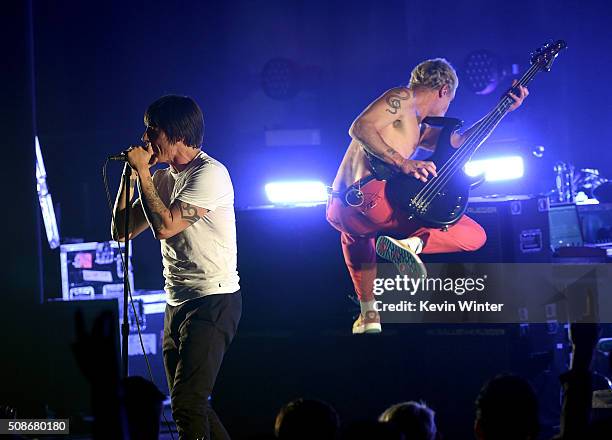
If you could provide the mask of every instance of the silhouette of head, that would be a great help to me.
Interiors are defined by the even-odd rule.
[[[386,409],[379,417],[379,422],[391,423],[395,425],[406,437],[412,440],[433,440],[436,438],[437,430],[435,422],[435,413],[426,404],[413,401],[409,401],[393,405]]]
[[[539,421],[537,397],[529,383],[520,376],[505,374],[496,377],[484,385],[476,401],[476,418],[474,427],[476,436],[479,440],[522,440],[535,439],[539,431]]]
[[[318,400],[300,399],[302,398],[291,401],[281,408],[276,418],[275,427],[275,434],[278,439],[283,440],[292,440],[321,439],[319,440],[335,439],[339,428],[339,419],[335,410],[327,403]]]

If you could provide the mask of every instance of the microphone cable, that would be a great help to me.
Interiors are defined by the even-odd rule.
[[[137,326],[137,330],[149,377],[152,383],[156,386],[148,356],[143,342],[141,328],[133,300],[130,282],[127,282],[130,304],[133,311],[135,321]],[[114,215],[114,211],[109,188],[107,174],[107,166],[110,159],[107,157],[102,168],[102,173],[108,206],[110,211],[114,234],[118,237],[119,235]],[[163,403],[162,405],[162,415],[165,423],[171,436],[172,440],[174,440],[174,437],[171,425],[163,409]],[[124,273],[129,273],[129,268],[125,269],[127,264],[121,251],[121,247],[119,244],[119,254],[121,258],[122,265],[124,269]],[[128,198],[129,194],[126,194],[126,206],[131,206],[131,202]],[[124,354],[128,356],[129,352]]]

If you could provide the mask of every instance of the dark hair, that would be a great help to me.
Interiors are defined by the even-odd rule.
[[[339,419],[335,410],[327,403],[317,400],[302,399],[300,398],[292,401],[282,407],[276,418],[275,425],[275,433],[277,438],[283,440],[307,440],[316,439],[323,440],[336,438],[339,427]]]
[[[163,130],[172,144],[181,141],[186,145],[197,148],[201,147],[203,141],[204,127],[203,114],[197,103],[192,98],[185,96],[171,95],[167,95],[158,99],[149,106],[146,111],[144,117],[144,125]]]
[[[506,440],[515,440],[531,438],[536,438],[539,432],[539,415],[537,398],[530,384],[524,379],[518,376],[509,374],[503,374],[496,377],[484,385],[476,401],[476,418],[485,439]]]
[[[389,407],[379,417],[379,422],[392,423],[408,438],[418,440],[432,440],[436,438],[437,428],[434,420],[435,414],[425,403],[421,402],[410,401],[396,404]]]

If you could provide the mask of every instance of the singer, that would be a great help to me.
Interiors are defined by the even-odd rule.
[[[130,206],[129,240],[150,227],[155,238],[160,241],[167,299],[164,325],[163,356],[171,397],[173,415],[181,440],[205,439],[230,439],[229,435],[210,404],[209,399],[225,353],[234,337],[241,316],[242,304],[237,268],[237,257],[233,186],[227,168],[201,150],[204,128],[203,115],[197,103],[189,97],[170,95],[158,99],[149,106],[144,115],[145,132],[142,137],[143,146],[132,146],[125,151],[126,167],[131,167],[122,179],[129,178],[132,190],[137,183],[139,196]],[[111,225],[113,240],[125,240],[123,228],[126,202],[125,185],[121,182],[114,207],[115,224]],[[169,165],[151,175],[150,167],[163,163]]]

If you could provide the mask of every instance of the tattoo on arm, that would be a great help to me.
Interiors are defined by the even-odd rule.
[[[170,213],[170,212],[161,199],[153,183],[152,179],[139,179],[139,189],[141,193],[141,201],[145,216],[150,225],[155,232],[160,232],[163,228],[163,216],[166,212]]]
[[[396,166],[400,167],[404,160],[404,157],[394,149],[390,147],[389,146],[385,152],[387,156],[391,161]]]
[[[150,223],[153,228],[157,231],[161,230],[163,226],[163,220],[161,216],[161,215],[155,212],[150,212],[149,217],[150,215]]]
[[[201,217],[197,214],[197,207],[196,207],[185,202],[180,201],[179,207],[181,214],[182,219],[187,220],[191,225],[198,221]]]
[[[410,97],[410,92],[406,90],[401,90],[397,89],[390,93],[385,99],[390,108],[386,109],[386,111],[392,114],[396,115],[401,107],[401,101],[406,100]]]
[[[405,159],[401,154],[391,147],[387,147],[382,153],[376,153],[374,149],[363,141],[359,141],[360,144],[365,151],[385,162],[393,165],[400,168]]]

